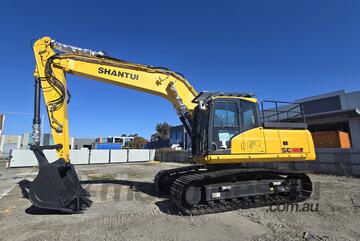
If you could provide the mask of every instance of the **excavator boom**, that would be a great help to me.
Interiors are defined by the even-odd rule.
[[[304,174],[296,174],[254,169],[246,170],[237,164],[251,162],[310,161],[315,159],[315,151],[311,135],[306,125],[302,106],[296,103],[290,104],[290,111],[279,110],[276,102],[276,110],[268,110],[274,113],[266,117],[260,114],[257,101],[252,94],[240,93],[208,92],[197,93],[182,74],[160,67],[134,63],[114,58],[103,52],[84,49],[60,43],[47,37],[36,40],[33,47],[36,61],[35,78],[35,102],[33,125],[33,136],[34,144],[31,148],[37,157],[39,164],[39,173],[31,185],[29,196],[32,203],[38,207],[70,213],[77,213],[90,205],[89,193],[81,187],[79,179],[73,166],[70,162],[69,141],[68,108],[70,95],[67,89],[66,74],[71,74],[163,97],[173,105],[192,142],[193,160],[200,165],[161,171],[155,176],[155,186],[158,191],[169,196],[185,214],[202,214],[242,208],[301,201],[309,197],[312,191],[312,185],[309,177]],[[55,146],[40,146],[40,93],[43,93]],[[59,159],[50,164],[43,153],[44,149],[56,149]]]
[[[69,139],[67,101],[69,97],[66,86],[67,85],[65,74],[68,73],[136,90],[160,96],[171,102],[175,108],[182,122],[190,134],[191,132],[191,123],[192,119],[191,115],[196,105],[192,100],[197,96],[197,92],[181,74],[163,68],[140,64],[136,64],[113,58],[103,53],[79,48],[59,43],[47,37],[43,37],[34,43],[34,50],[36,62],[35,76],[36,82],[35,86],[41,84],[55,143],[64,145],[58,152],[59,157],[64,158],[67,163],[69,160]],[[40,133],[38,123],[34,123],[34,133]],[[38,135],[33,139],[40,140]],[[56,53],[55,50],[64,51]]]

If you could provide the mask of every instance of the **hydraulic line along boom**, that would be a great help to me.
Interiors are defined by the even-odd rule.
[[[257,170],[245,170],[234,164],[253,162],[310,161],[315,159],[314,145],[306,123],[297,123],[298,116],[291,116],[297,104],[289,112],[276,113],[279,121],[276,122],[269,117],[266,122],[264,116],[260,116],[257,101],[252,94],[244,93],[204,92],[198,93],[181,74],[165,68],[133,63],[111,57],[104,52],[84,49],[60,43],[47,37],[36,40],[33,47],[36,61],[33,131],[34,144],[31,148],[34,152],[39,163],[39,173],[32,183],[30,190],[30,199],[34,205],[42,208],[59,210],[64,212],[73,213],[79,212],[90,205],[89,194],[81,186],[74,168],[70,161],[68,115],[67,109],[70,96],[66,86],[66,74],[72,74],[107,83],[148,93],[162,97],[171,102],[191,139],[193,160],[201,165],[162,171],[155,176],[155,185],[158,191],[168,195],[181,210],[188,214],[199,214],[266,205],[274,203],[301,201],[310,196],[312,188],[310,179],[304,174],[296,174]],[[51,146],[40,146],[40,93],[42,89],[55,145]],[[50,164],[43,153],[44,149],[56,149],[59,159]],[[287,118],[279,119],[285,113]]]

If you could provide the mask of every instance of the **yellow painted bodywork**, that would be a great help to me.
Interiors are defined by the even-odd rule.
[[[47,108],[48,116],[53,115],[54,119],[58,120],[61,125],[63,130],[62,133],[57,133],[54,128],[52,131],[54,143],[63,145],[63,148],[57,151],[59,158],[63,158],[67,161],[69,161],[69,141],[68,118],[67,104],[65,100],[65,102],[60,110],[51,113],[49,108],[50,108],[49,102],[59,97],[59,95],[48,83],[45,79],[45,66],[46,62],[49,58],[55,54],[54,50],[50,46],[51,38],[42,38],[35,43],[33,47],[36,63],[36,68],[34,74],[35,78],[39,78],[42,80],[41,83],[45,104]],[[64,71],[61,69],[53,67],[53,73],[62,84],[66,87],[66,79]],[[52,122],[50,117],[49,119],[51,123]],[[51,124],[56,125],[56,122]]]
[[[316,159],[316,156],[313,142],[311,134],[308,130],[298,130],[276,129],[264,129],[263,127],[259,127],[247,131],[235,136],[231,140],[231,154],[211,155],[195,157],[195,161],[201,163],[214,164],[237,163],[269,162],[294,161],[311,161]],[[303,149],[301,152],[283,152],[293,148]]]
[[[66,88],[66,82],[65,73],[73,74],[100,81],[157,95],[165,98],[173,104],[176,109],[181,108],[178,101],[170,89],[170,82],[176,89],[179,96],[191,114],[197,104],[191,102],[198,94],[185,78],[174,72],[167,70],[154,68],[146,65],[130,63],[125,61],[109,59],[92,56],[85,56],[73,54],[63,54],[60,58],[53,61],[52,69],[55,76]],[[67,104],[65,101],[60,109],[51,113],[49,109],[50,107],[49,102],[57,98],[59,95],[55,90],[50,87],[46,80],[45,67],[46,61],[56,53],[51,46],[51,39],[47,36],[36,41],[33,46],[36,62],[36,68],[34,74],[35,78],[42,78],[41,82],[45,103],[48,109],[48,116],[53,125],[57,126],[62,125],[62,132],[58,133],[54,128],[51,128],[55,144],[62,144],[63,148],[58,151],[58,156],[65,159],[69,163],[69,136]],[[110,74],[102,73],[99,68],[110,70]],[[122,73],[126,76],[123,77],[116,73]],[[135,77],[133,80],[129,76]]]
[[[68,73],[104,82],[153,94],[164,98],[171,102],[177,110],[182,109],[179,105],[179,101],[170,89],[171,83],[176,89],[179,97],[191,114],[197,105],[191,101],[197,96],[197,93],[184,77],[174,72],[167,70],[155,68],[147,65],[136,64],[114,59],[105,58],[94,56],[88,56],[76,54],[62,54],[55,59],[52,63],[51,68],[56,78],[63,84],[66,90],[66,79],[65,74]],[[231,154],[199,156],[193,157],[196,162],[212,164],[227,163],[260,162],[291,161],[314,160],[315,154],[313,142],[309,131],[305,130],[287,130],[265,129],[259,127],[240,134],[232,138],[231,143]],[[69,131],[68,120],[67,103],[65,100],[61,108],[55,111],[51,111],[51,101],[59,97],[59,93],[49,85],[46,79],[45,66],[49,58],[56,54],[51,45],[51,39],[47,36],[36,41],[33,47],[36,61],[35,78],[41,79],[41,84],[50,122],[55,128],[51,128],[55,144],[62,144],[63,148],[58,151],[58,156],[65,159],[66,162],[70,162],[69,153]],[[284,148],[302,148],[302,153],[283,153]],[[256,103],[258,101],[254,98],[227,96],[215,97],[216,98],[239,98]],[[57,127],[61,127],[62,131],[55,131]],[[289,143],[284,146],[284,142]]]

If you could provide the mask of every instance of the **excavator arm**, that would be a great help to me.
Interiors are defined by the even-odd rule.
[[[97,52],[66,45],[50,39],[49,37],[44,37],[35,42],[33,47],[36,61],[35,78],[35,88],[42,88],[54,140],[55,144],[62,144],[62,148],[58,149],[58,157],[64,158],[65,162],[69,162],[69,133],[67,105],[70,97],[67,90],[66,75],[68,73],[136,90],[160,96],[171,102],[175,108],[181,120],[190,135],[191,131],[192,113],[196,105],[192,100],[197,96],[197,92],[181,74],[169,70],[165,68],[155,67],[142,64],[137,64],[113,58],[102,52]],[[33,129],[34,139],[38,144],[40,141],[40,118],[34,116]],[[35,93],[40,93],[39,89],[36,89]],[[38,104],[35,104],[35,109]]]
[[[69,157],[69,132],[67,107],[70,96],[67,89],[66,74],[72,74],[160,96],[171,102],[192,140],[193,161],[205,164],[160,171],[155,177],[154,183],[157,190],[161,193],[169,196],[185,214],[202,214],[243,208],[302,201],[310,197],[312,190],[312,182],[306,174],[271,171],[260,169],[245,169],[234,164],[249,162],[300,161],[314,160],[316,156],[312,139],[305,123],[296,122],[304,114],[301,106],[297,105],[291,107],[293,115],[283,110],[278,111],[277,104],[275,114],[269,115],[266,123],[263,110],[263,121],[260,118],[257,100],[249,93],[201,92],[199,95],[182,75],[164,68],[132,63],[113,58],[104,53],[75,47],[60,43],[47,37],[35,41],[34,48],[36,62],[35,79],[35,103],[33,125],[33,136],[34,144],[31,148],[39,161],[39,173],[30,187],[29,196],[32,203],[38,207],[72,213],[79,212],[91,204],[88,192],[82,187]],[[41,90],[44,97],[54,140],[57,145],[51,146],[40,146],[40,100]],[[60,158],[50,164],[43,153],[43,149],[56,149]],[[274,116],[278,118],[274,123]],[[301,110],[295,111],[295,107]]]
[[[79,179],[73,166],[70,162],[69,143],[68,106],[70,95],[67,89],[66,74],[72,74],[108,83],[149,93],[163,97],[172,103],[185,127],[190,135],[193,119],[192,114],[197,104],[191,102],[198,94],[181,74],[163,68],[140,64],[136,64],[113,58],[104,53],[78,48],[60,43],[47,37],[43,37],[35,42],[33,46],[36,61],[35,78],[35,88],[33,128],[33,144],[31,148],[39,162],[39,172],[29,188],[29,198],[34,205],[41,208],[56,210],[68,213],[78,213],[91,204],[90,195],[81,185]],[[41,91],[43,94],[55,145],[51,146],[40,146],[40,101]],[[49,163],[43,151],[46,149],[56,149],[59,157],[57,161]]]

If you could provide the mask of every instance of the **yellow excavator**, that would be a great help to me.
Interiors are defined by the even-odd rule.
[[[48,37],[44,37],[34,42],[33,47],[36,62],[33,131],[33,144],[31,148],[39,162],[39,173],[32,183],[29,192],[30,201],[37,207],[69,213],[79,213],[91,205],[90,195],[82,186],[73,166],[70,162],[69,147],[68,105],[70,98],[66,85],[66,74],[72,74],[164,97],[173,105],[192,142],[192,158],[196,165],[160,171],[154,178],[155,187],[161,194],[166,195],[175,203],[184,214],[195,215],[226,211],[230,210],[303,201],[312,194],[312,184],[310,178],[302,173],[291,173],[255,168],[245,168],[243,163],[298,161],[310,161],[316,159],[312,137],[307,128],[301,104],[287,103],[287,110],[277,102],[272,102],[276,107],[260,110],[257,100],[252,93],[197,92],[189,83],[182,74],[170,70],[166,68],[128,62],[110,56],[104,52],[80,48],[58,42]],[[40,107],[41,91],[44,97],[55,146],[40,146]],[[57,161],[49,163],[43,152],[44,149],[56,149],[59,157]]]

